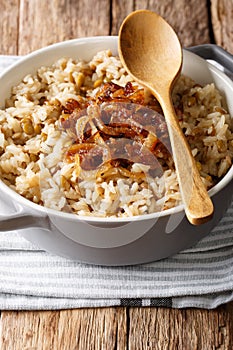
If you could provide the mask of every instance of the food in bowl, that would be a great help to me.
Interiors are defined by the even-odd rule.
[[[5,108],[0,111],[0,176],[4,182],[21,195],[37,204],[50,208],[86,216],[109,217],[129,217],[162,211],[181,204],[181,198],[166,127],[159,104],[149,92],[136,84],[125,71],[118,57],[112,55],[110,51],[106,50],[98,53],[88,62],[66,58],[61,58],[48,68],[44,66],[38,69],[36,74],[26,76],[22,82],[12,88],[12,93],[6,101]],[[224,104],[223,98],[213,84],[201,86],[186,76],[181,76],[174,87],[173,94],[173,101],[180,124],[189,144],[206,188],[210,189],[223,177],[231,166],[233,153],[233,137],[231,125],[231,118]]]

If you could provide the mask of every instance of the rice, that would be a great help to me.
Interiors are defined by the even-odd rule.
[[[28,75],[16,86],[12,87],[12,93],[6,101],[5,108],[0,111],[0,177],[8,186],[26,198],[40,205],[57,210],[69,212],[79,215],[105,217],[124,217],[142,215],[168,209],[181,204],[181,198],[176,173],[174,167],[166,165],[162,174],[151,176],[149,166],[139,162],[133,162],[131,169],[131,176],[120,175],[107,178],[96,178],[92,172],[84,172],[80,179],[80,170],[74,161],[66,162],[67,149],[72,146],[73,140],[70,134],[60,127],[61,114],[65,115],[70,102],[85,105],[86,101],[95,98],[104,84],[110,82],[124,87],[129,81],[134,86],[138,86],[124,70],[118,57],[113,56],[110,51],[100,51],[89,62],[77,61],[70,58],[61,58],[49,67],[42,67],[33,75]],[[207,189],[215,185],[226,173],[231,166],[233,154],[233,138],[230,115],[225,108],[222,96],[213,83],[202,87],[188,77],[181,76],[174,87],[172,98],[179,122],[190,146],[202,179]],[[79,123],[78,130],[88,121],[94,131],[99,128],[92,120],[95,110],[91,108]],[[148,91],[144,91],[145,99],[152,99]],[[143,178],[140,174],[147,174]]]

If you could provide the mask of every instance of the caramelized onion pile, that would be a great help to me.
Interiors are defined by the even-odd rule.
[[[157,101],[152,97],[146,98],[144,90],[127,83],[124,88],[113,83],[105,83],[100,88],[94,97],[80,101],[72,100],[67,101],[60,119],[60,126],[71,136],[73,141],[66,153],[66,163],[75,163],[79,173],[85,173],[85,177],[94,172],[95,178],[108,180],[118,177],[141,178],[145,176],[145,171],[132,171],[133,164],[137,163],[144,165],[144,169],[148,169],[148,174],[154,177],[161,174],[164,170],[174,167],[172,158],[170,145],[167,128],[161,109]]]

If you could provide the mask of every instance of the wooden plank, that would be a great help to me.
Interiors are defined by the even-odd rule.
[[[110,2],[107,0],[94,1],[90,0],[83,1],[69,0],[55,0],[51,1],[43,0],[35,0],[31,1],[23,0],[20,3],[19,34],[19,54],[26,54],[32,51],[50,44],[79,37],[99,35],[108,35],[110,26]]]
[[[150,349],[163,350],[186,349],[220,349],[224,350],[229,349],[233,349],[233,336],[232,332],[233,326],[233,303],[229,303],[214,310],[190,309],[192,308],[182,310],[161,308],[135,308],[130,309],[129,342],[129,350],[138,349],[148,350]]]
[[[183,46],[189,46],[206,43],[210,42],[209,25],[207,2],[202,0],[166,0],[160,1],[148,0],[124,1],[112,0],[112,34],[116,35],[117,34],[123,18],[133,10],[144,9],[148,9],[156,12],[166,19],[173,27],[177,33]]]
[[[101,349],[114,350],[122,350],[126,349],[127,343],[127,324],[126,309],[122,308],[97,308],[93,309],[88,309],[69,310],[59,311],[42,311],[2,312],[1,321],[2,334],[0,340],[0,350],[19,349],[52,350],[91,349],[99,350]]]
[[[118,35],[118,32],[121,24],[125,17],[134,10],[134,1],[132,0],[124,0],[120,1],[116,0],[112,0],[112,16],[111,31],[111,35]]]
[[[221,46],[228,51],[233,54],[233,27],[232,23],[233,15],[233,1],[225,0],[211,0],[211,5],[212,23],[213,31],[216,43]]]
[[[0,17],[1,21],[0,30],[0,54],[2,55],[6,54],[11,55],[17,55],[18,51],[17,45],[18,39],[18,27],[19,5],[19,0],[15,0],[11,1],[0,1]]]
[[[97,349],[122,350],[126,349],[127,333],[126,310],[123,308],[104,308],[100,309],[89,309],[66,311],[60,311],[59,334],[59,349],[69,350],[70,349]],[[68,336],[72,340],[69,345],[67,344],[68,340]]]

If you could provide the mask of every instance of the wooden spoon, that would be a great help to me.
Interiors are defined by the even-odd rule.
[[[187,218],[193,224],[198,225],[207,222],[213,216],[213,204],[202,181],[195,162],[187,142],[176,117],[171,98],[171,91],[175,80],[181,71],[182,61],[182,50],[177,36],[173,30],[165,20],[157,14],[148,10],[140,10],[132,13],[123,21],[119,33],[119,55],[122,62],[127,71],[135,81],[148,88],[157,99],[162,107],[167,123],[178,180]]]

